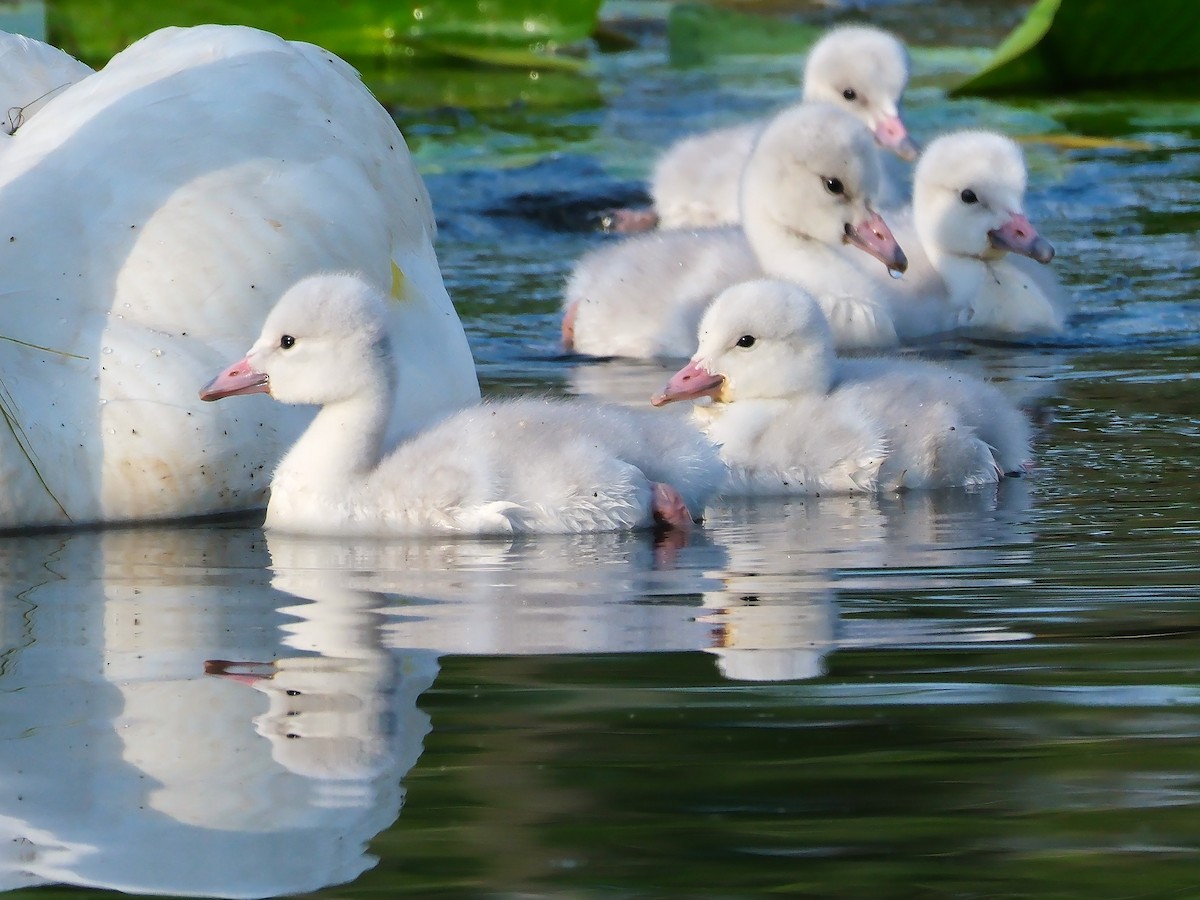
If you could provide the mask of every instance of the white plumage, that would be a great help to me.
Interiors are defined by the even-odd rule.
[[[899,105],[909,77],[907,53],[902,43],[888,32],[865,26],[845,26],[831,30],[812,47],[806,59],[803,82],[803,102],[831,102],[853,114],[874,133],[879,143],[910,160],[917,152],[900,117]],[[757,120],[686,137],[669,148],[654,166],[649,190],[662,228],[707,227],[737,223],[741,214],[738,191],[740,177],[756,138],[768,120]]]
[[[479,392],[465,335],[443,285],[432,245],[434,225],[429,199],[396,126],[349,66],[326,51],[248,28],[205,26],[156,32],[114,57],[106,67],[53,94],[0,148],[0,406],[0,527],[178,517],[257,507],[265,503],[265,474],[299,433],[304,417],[291,411],[258,428],[257,411],[181,400],[263,323],[272,300],[298,279],[319,269],[353,269],[405,299],[389,308],[388,326],[399,353],[427,362],[425,379],[397,399],[397,417],[414,427],[478,400]]]
[[[55,47],[27,37],[0,31],[0,117],[4,118],[0,126],[0,141],[12,134],[33,116],[51,97],[91,74],[91,68]]]
[[[837,360],[827,325],[816,303],[794,284],[764,280],[737,285],[716,299],[703,318],[698,352],[654,400],[656,406],[675,400],[712,397],[712,405],[696,407],[695,416],[731,467],[730,495],[872,491],[970,486],[991,482],[1027,466],[1030,455],[1030,430],[1026,419],[996,388],[978,379],[926,362],[896,359]]]
[[[581,402],[529,399],[487,404],[460,412],[384,453],[388,415],[394,394],[408,392],[411,360],[394,356],[384,325],[384,297],[357,276],[329,274],[304,279],[281,298],[246,358],[223,371],[201,394],[206,400],[266,390],[283,402],[322,406],[314,421],[275,470],[265,524],[270,528],[299,533],[375,534],[564,532],[603,531],[650,526],[657,520],[686,529],[725,473],[715,449],[684,420],[655,421],[651,413]]]
[[[741,199],[744,213],[741,227],[658,232],[634,236],[584,255],[567,283],[564,316],[564,341],[579,353],[601,355],[688,357],[695,350],[695,330],[709,301],[725,287],[763,274],[799,283],[816,298],[830,321],[838,348],[885,347],[898,343],[887,300],[889,291],[866,272],[866,267],[904,269],[906,258],[872,204],[879,187],[879,159],[871,135],[854,117],[831,105],[814,103],[795,106],[778,115],[761,134],[742,178]],[[864,251],[881,259],[884,265],[870,261]]]
[[[1011,139],[986,131],[959,131],[935,139],[924,152],[915,172],[911,220],[897,229],[910,252],[911,269],[898,287],[902,294],[892,309],[901,337],[912,338],[953,330],[983,336],[1010,338],[1025,335],[1051,335],[1063,332],[1070,307],[1047,264],[1055,252],[1025,215],[1024,204],[1027,176],[1022,151]]]

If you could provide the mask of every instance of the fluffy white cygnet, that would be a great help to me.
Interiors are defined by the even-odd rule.
[[[797,286],[779,281],[762,280],[735,286],[716,299],[703,317],[698,352],[652,401],[657,406],[673,401],[706,397],[713,402],[695,407],[695,416],[732,469],[726,494],[819,493],[962,487],[998,481],[1006,473],[1022,472],[1030,458],[1030,428],[1025,418],[994,386],[947,368],[915,360],[885,359],[839,360],[834,353],[827,324],[817,304]]]
[[[590,252],[579,261],[568,282],[564,306],[564,345],[581,353],[594,356],[687,357],[695,350],[696,328],[709,301],[727,286],[764,274],[798,283],[816,298],[829,320],[838,348],[893,347],[898,341],[888,305],[889,289],[866,272],[866,267],[904,271],[907,259],[871,202],[879,187],[879,156],[871,135],[854,116],[828,104],[798,104],[776,116],[761,134],[743,176],[741,190],[744,213],[741,227],[656,232],[636,235]],[[881,267],[861,250],[883,262]]]
[[[1052,335],[1063,332],[1070,306],[1051,272],[1043,266],[1054,257],[1054,250],[1031,223],[1023,210],[1027,176],[1022,151],[1011,139],[987,131],[961,131],[942,136],[931,142],[918,163],[914,180],[912,222],[918,241],[905,241],[912,252],[912,269],[899,287],[906,295],[892,307],[900,336],[908,338],[953,330],[984,336]]]
[[[878,143],[908,160],[915,159],[917,150],[900,116],[899,105],[909,77],[908,56],[903,44],[894,36],[879,29],[862,26],[846,26],[831,30],[812,47],[805,62],[802,101],[834,103],[853,114],[873,132]],[[766,120],[757,120],[686,137],[668,149],[655,165],[650,182],[650,191],[661,228],[704,227],[736,223],[740,218],[738,185],[742,169]]]
[[[200,394],[206,400],[265,391],[282,402],[321,406],[314,420],[275,470],[266,519],[268,528],[312,534],[406,535],[434,532],[487,533],[603,531],[642,527],[660,523],[686,529],[725,475],[716,450],[686,420],[654,422],[652,413],[581,402],[527,399],[493,403],[463,410],[385,452],[384,438],[395,391],[406,391],[410,365],[403,359],[393,360],[382,294],[358,276],[327,274],[301,280],[279,300],[246,358],[225,369]]]

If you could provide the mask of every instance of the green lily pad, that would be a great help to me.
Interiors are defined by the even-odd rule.
[[[252,25],[290,38],[315,43],[366,69],[384,60],[457,59],[524,68],[580,68],[581,60],[558,51],[585,40],[594,28],[602,0],[428,0],[401,4],[384,0],[302,0],[247,3],[243,0],[178,0],[163,4],[136,3],[125,0],[50,0],[48,7],[49,41],[93,66],[103,65],[114,53],[153,30],[170,25],[193,25],[211,22]]]
[[[820,27],[722,9],[700,4],[684,3],[672,7],[667,20],[669,58],[672,65],[683,67],[702,65],[722,56],[784,54],[802,54],[820,37],[824,30]]]
[[[396,110],[452,109],[478,111],[516,107],[522,109],[563,108],[589,108],[601,104],[600,91],[592,77],[572,71],[543,71],[512,68],[492,68],[485,71],[479,65],[431,60],[419,65],[393,65],[360,69],[363,79],[383,106]]]
[[[1148,83],[1169,84],[1173,91],[1195,91],[1200,84],[1195,77],[1200,71],[1200,55],[1195,50],[1200,41],[1200,4],[1192,0],[1155,0],[1149,3],[1131,3],[1126,0],[1040,0],[1028,13],[1025,20],[1004,40],[981,71],[953,89],[952,94],[982,94],[1084,90],[1089,88],[1120,89],[1144,88]]]

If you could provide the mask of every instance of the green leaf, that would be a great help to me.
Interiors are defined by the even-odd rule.
[[[1024,21],[1004,40],[981,71],[953,89],[951,94],[969,94],[1076,91],[1093,88],[1132,90],[1171,79],[1172,90],[1194,92],[1200,84],[1194,76],[1200,73],[1200,4],[1193,0],[1156,0],[1146,3],[1132,3],[1127,0],[1040,0],[1030,11]]]
[[[424,50],[451,58],[478,62],[503,67],[543,69],[555,69],[569,71],[580,71],[584,66],[584,62],[578,58],[548,54],[522,47],[513,47],[500,45],[463,43],[435,38],[425,38],[418,46]]]
[[[415,65],[395,65],[360,69],[364,80],[381,103],[392,110],[428,110],[432,109],[491,110],[510,108],[529,110],[564,107],[585,109],[601,104],[601,94],[593,79],[577,72],[550,70],[534,71],[518,68],[501,68],[482,71],[480,66],[443,61],[431,60]]]
[[[723,56],[804,53],[825,31],[819,27],[720,9],[700,4],[682,3],[671,8],[667,21],[667,31],[670,63],[682,67],[701,65]]]
[[[252,25],[286,37],[318,44],[361,68],[370,68],[385,60],[457,59],[524,68],[579,68],[580,61],[559,52],[586,39],[594,27],[602,0],[430,0],[398,4],[387,0],[270,0],[254,4],[239,0],[175,0],[171,3],[128,2],[124,0],[50,0],[48,7],[49,41],[94,66],[101,66],[116,52],[153,30],[170,25],[194,25],[209,22]]]

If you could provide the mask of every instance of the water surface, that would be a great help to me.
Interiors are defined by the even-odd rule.
[[[1200,574],[1197,236],[1200,166],[1195,107],[1156,97],[947,102],[940,88],[1000,37],[1020,12],[1006,3],[894,4],[871,6],[875,19],[922,45],[954,45],[960,51],[917,52],[909,119],[918,138],[957,126],[991,126],[1023,137],[1031,168],[1030,216],[1059,251],[1055,266],[1078,306],[1064,339],[1020,346],[949,341],[924,352],[990,376],[1037,415],[1037,469],[990,489],[887,497],[767,500],[719,505],[685,545],[641,534],[519,540],[321,541],[266,536],[255,522],[0,538],[0,886],[34,898],[62,892],[56,885],[180,895],[257,896],[316,891],[323,895],[814,896],[1191,896],[1200,882]],[[786,59],[729,59],[685,71],[667,66],[658,25],[649,23],[638,50],[595,60],[592,102],[474,112],[396,110],[436,201],[443,272],[464,318],[488,394],[594,392],[637,404],[669,373],[669,363],[585,362],[559,354],[557,309],[564,278],[577,254],[609,238],[585,227],[606,200],[632,198],[657,149],[675,134],[787,102],[797,65]],[[1072,151],[1038,138],[1073,131],[1120,140],[1109,147]]]

